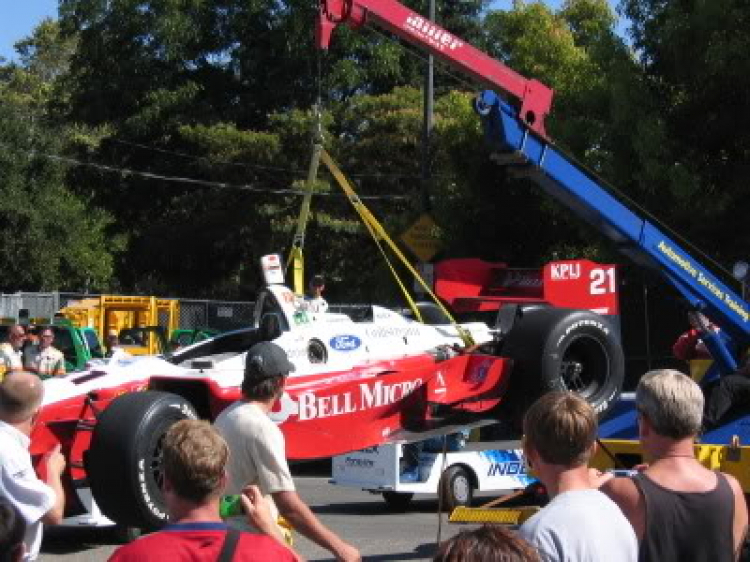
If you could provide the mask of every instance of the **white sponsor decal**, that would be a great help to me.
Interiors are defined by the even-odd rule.
[[[583,319],[585,320],[580,320],[571,324],[560,337],[557,343],[558,347],[566,337],[573,331],[582,326],[590,326],[595,328],[601,331],[607,336],[610,332],[609,327],[605,324],[596,320],[590,319]]]
[[[156,503],[149,492],[146,480],[146,465],[145,461],[142,457],[138,462],[138,479],[143,501],[145,502],[146,506],[153,515],[161,520],[166,521],[168,516]]]
[[[392,384],[385,384],[381,381],[360,384],[358,389],[328,396],[318,396],[312,392],[304,392],[299,395],[296,400],[285,393],[281,399],[280,410],[270,414],[271,419],[277,423],[284,423],[292,414],[297,414],[299,421],[318,419],[353,413],[392,404],[406,397],[422,384],[421,378]]]
[[[365,334],[372,338],[388,338],[392,337],[397,338],[411,336],[419,336],[419,327],[387,327],[381,326],[379,327],[371,327],[366,329]]]
[[[463,46],[463,42],[445,30],[434,24],[430,21],[416,14],[412,14],[406,18],[405,28],[413,33],[434,47],[440,50],[455,50]]]
[[[580,278],[581,272],[581,264],[564,264],[553,264],[551,270],[551,280],[567,280]]]

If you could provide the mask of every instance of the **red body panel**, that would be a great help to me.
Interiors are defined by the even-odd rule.
[[[429,354],[404,359],[378,362],[347,372],[337,372],[289,378],[283,398],[275,405],[271,415],[284,432],[288,459],[299,460],[326,457],[385,443],[404,430],[418,431],[435,422],[430,411],[436,405],[448,406],[452,412],[476,413],[489,411],[500,402],[507,384],[512,362],[498,357],[479,355],[458,356],[438,363]],[[205,384],[211,399],[211,415],[214,419],[222,410],[240,397],[239,388],[222,388],[208,378],[195,384]],[[151,385],[163,389],[169,385],[169,377],[154,376]]]
[[[435,265],[435,291],[456,313],[498,310],[503,304],[527,304],[542,303],[561,308],[586,309],[607,315],[619,315],[616,272],[617,266],[610,264],[600,264],[586,260],[552,261],[542,269],[530,269],[510,268],[502,262],[488,262],[474,258],[443,260]]]

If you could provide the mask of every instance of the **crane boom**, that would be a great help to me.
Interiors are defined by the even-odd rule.
[[[370,22],[427,51],[487,86],[500,89],[520,101],[520,115],[526,125],[542,136],[546,136],[544,123],[552,104],[553,90],[536,80],[526,78],[432,22],[394,0],[321,0],[316,29],[316,37],[319,49],[328,49],[333,29],[341,22],[355,28]]]
[[[675,241],[665,234],[657,223],[630,209],[596,177],[563,153],[546,137],[543,118],[549,113],[553,91],[535,80],[527,79],[394,0],[320,0],[317,34],[319,47],[327,48],[333,28],[343,21],[354,28],[370,21],[430,52],[485,84],[490,84],[520,99],[520,110],[490,90],[481,92],[474,106],[480,116],[495,160],[500,164],[522,168],[524,175],[580,217],[587,221],[616,244],[619,249],[637,263],[655,270],[674,286],[693,308],[704,311],[725,332],[722,339],[710,330],[701,333],[721,372],[728,373],[737,369],[736,349],[750,346],[750,307],[746,301],[705,268]]]

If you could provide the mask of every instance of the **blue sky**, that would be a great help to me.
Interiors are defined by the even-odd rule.
[[[31,30],[45,17],[57,17],[58,0],[0,0],[0,56],[10,58],[14,55],[13,44],[30,34]]]
[[[58,0],[0,0],[0,56],[10,59],[15,55],[13,44],[31,33],[32,29],[45,17],[57,17]],[[512,4],[512,0],[494,0],[493,7],[497,9],[508,9]],[[563,0],[548,0],[544,2],[554,8],[559,7]]]

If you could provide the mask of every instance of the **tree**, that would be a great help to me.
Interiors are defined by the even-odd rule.
[[[66,82],[71,93],[68,118],[94,126],[109,126],[112,135],[90,156],[113,168],[139,169],[154,175],[149,178],[80,168],[75,173],[76,185],[115,215],[119,229],[130,236],[130,247],[118,262],[118,276],[126,287],[160,290],[168,287],[205,295],[220,286],[224,292],[234,283],[235,294],[247,294],[249,284],[243,273],[265,245],[275,246],[278,233],[292,228],[287,219],[271,218],[281,208],[289,215],[298,197],[284,199],[245,190],[199,188],[154,177],[189,176],[211,182],[252,185],[256,188],[289,189],[304,176],[310,151],[310,108],[322,91],[324,105],[335,115],[361,95],[390,93],[396,86],[421,83],[423,62],[386,34],[362,34],[341,26],[328,53],[319,53],[312,42],[316,5],[306,1],[231,0],[174,2],[131,0],[97,3],[81,0],[62,0],[60,10],[62,28],[79,39]],[[450,2],[441,2],[441,22],[478,34],[478,15],[486,2]],[[340,206],[315,215],[334,228],[352,229],[349,220],[339,218]],[[217,266],[210,271],[202,266],[209,255]],[[333,136],[347,127],[332,127]]]
[[[641,114],[635,124],[647,134],[636,153],[644,169],[652,172],[649,176],[650,197],[660,209],[669,209],[673,227],[704,246],[711,245],[714,256],[727,266],[737,259],[747,259],[748,237],[746,233],[744,211],[748,203],[747,181],[750,151],[750,101],[745,94],[750,86],[750,63],[745,55],[750,44],[746,30],[750,21],[750,6],[741,1],[685,2],[642,0],[624,0],[621,7],[632,23],[631,34],[643,73],[643,93]]]
[[[0,67],[0,97],[5,101],[0,106],[0,234],[4,239],[3,250],[0,254],[1,289],[6,291],[27,290],[83,290],[107,287],[112,273],[112,252],[118,245],[107,240],[106,232],[111,219],[101,210],[89,207],[86,200],[73,194],[65,182],[66,169],[59,158],[74,139],[83,137],[84,130],[60,125],[50,108],[56,81],[64,71],[66,56],[70,51],[71,42],[61,40],[56,23],[48,20],[39,25],[32,36],[17,45],[21,62]]]
[[[605,0],[570,0],[556,13],[542,4],[515,2],[512,10],[488,12],[484,24],[483,49],[525,76],[539,79],[555,90],[553,110],[547,122],[547,131],[556,142],[598,172],[605,174],[613,169],[612,151],[618,137],[612,134],[610,124],[618,89],[607,80],[615,68],[625,74],[635,68],[625,46],[614,34],[614,17]],[[577,218],[545,196],[530,181],[516,179],[490,161],[481,141],[477,117],[470,113],[468,99],[454,98],[445,100],[451,107],[442,114],[448,117],[441,122],[439,144],[452,181],[441,186],[436,206],[448,228],[449,254],[475,256],[521,265],[535,265],[554,258],[584,257],[601,258],[609,254],[605,240]],[[551,225],[529,237],[529,225],[540,223]]]

